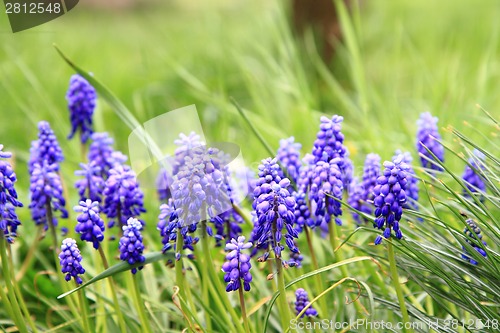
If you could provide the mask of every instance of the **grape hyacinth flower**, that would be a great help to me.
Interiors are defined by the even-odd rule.
[[[225,272],[224,280],[227,284],[226,288],[226,292],[235,291],[239,290],[242,285],[245,291],[250,291],[250,283],[252,280],[252,276],[250,272],[251,267],[250,256],[241,251],[252,247],[252,242],[245,242],[245,236],[239,236],[237,240],[233,238],[230,242],[226,244],[226,250],[230,251],[226,256],[226,261],[222,266],[222,271]]]
[[[420,155],[421,162],[424,168],[429,168],[436,171],[442,171],[441,167],[434,163],[432,163],[427,159],[434,160],[434,157],[426,150],[428,149],[442,162],[444,162],[444,149],[442,145],[439,141],[441,137],[438,131],[438,118],[432,116],[431,112],[425,112],[420,115],[420,118],[417,122],[418,129],[416,147]]]
[[[101,169],[94,160],[88,164],[80,163],[81,170],[76,170],[74,175],[84,177],[75,182],[75,187],[78,191],[80,197],[80,201],[84,201],[87,199],[101,203],[104,187],[104,180],[101,176]]]
[[[321,225],[324,221],[326,224],[330,223],[331,217],[333,215],[336,224],[340,226],[343,224],[339,217],[342,215],[341,203],[337,201],[342,199],[343,184],[341,178],[342,177],[341,172],[338,166],[338,158],[334,158],[330,162],[318,161],[311,171],[310,176],[311,181],[309,193],[309,198],[311,202],[311,213],[315,216],[316,226]]]
[[[162,201],[167,201],[170,197],[171,199],[171,193],[170,188],[172,184],[172,180],[173,181],[165,168],[161,168],[156,179],[156,187],[158,195],[159,200]]]
[[[295,308],[297,316],[310,302],[309,301],[307,292],[302,288],[298,288],[296,291],[296,297]],[[316,317],[318,314],[316,310],[311,305],[304,313],[301,317],[301,318],[305,316],[312,317]]]
[[[408,166],[407,177],[408,184],[406,190],[407,199],[411,199],[404,204],[403,208],[410,208],[414,210],[418,209],[417,201],[418,203],[419,194],[418,179],[413,168],[411,164],[413,160],[412,155],[408,152],[403,153],[399,150],[397,150],[393,158],[394,161],[399,155],[403,154],[403,162]]]
[[[68,218],[68,213],[65,207],[65,200],[63,196],[63,189],[59,174],[57,172],[58,168],[57,164],[53,164],[49,165],[46,160],[42,165],[38,163],[34,164],[30,179],[30,194],[31,202],[29,206],[31,210],[32,218],[36,225],[43,225],[46,231],[50,223],[57,227],[57,219],[54,212],[60,212],[60,218]],[[52,215],[52,221],[48,221],[48,215]]]
[[[466,242],[470,245],[480,254],[487,259],[487,254],[484,250],[479,244],[482,243],[485,247],[487,246],[486,241],[482,240],[482,236],[481,231],[477,224],[471,219],[467,219],[466,222],[468,226],[464,228],[464,233],[467,237]],[[476,265],[479,263],[472,258],[471,258],[465,246],[462,247],[464,253],[462,254],[462,258],[470,262],[471,264]]]
[[[62,274],[63,272],[65,275],[65,281],[70,281],[72,277],[78,285],[83,282],[80,276],[85,273],[85,269],[81,266],[82,257],[79,250],[75,240],[70,238],[67,238],[62,241],[61,250],[59,256]]]
[[[30,150],[29,167],[30,174],[32,173],[33,167],[36,163],[43,165],[45,161],[50,165],[55,164],[58,172],[59,168],[59,163],[64,160],[63,154],[56,137],[50,126],[48,122],[44,121],[40,121],[38,124],[38,140],[32,141]]]
[[[116,164],[109,172],[109,177],[106,181],[103,193],[105,197],[103,211],[109,220],[108,227],[110,228],[114,226],[115,222],[118,222],[120,226],[125,225],[127,220],[128,220],[132,217],[137,217],[142,213],[146,211],[143,205],[143,194],[137,182],[135,173],[131,169],[120,164]]]
[[[295,217],[295,224],[294,228],[300,233],[303,229],[305,227],[313,228],[315,226],[315,222],[311,215],[306,199],[306,194],[301,191],[292,192],[296,202],[294,213]]]
[[[400,155],[391,162],[387,161],[383,164],[385,168],[382,176],[378,177],[377,184],[374,189],[375,196],[374,201],[376,218],[373,226],[383,231],[383,237],[387,239],[391,237],[391,229],[394,230],[396,238],[401,239],[402,235],[399,224],[403,211],[403,206],[406,202],[407,196],[406,194],[408,165],[404,161],[404,156]],[[375,240],[375,245],[381,244],[383,238],[379,235]]]
[[[196,224],[180,226],[177,211],[174,206],[173,199],[169,199],[167,204],[162,204],[160,207],[160,214],[158,217],[157,229],[159,230],[162,237],[162,244],[164,245],[162,250],[164,253],[172,248],[174,248],[176,260],[180,260],[181,255],[180,252],[181,249],[176,249],[177,232],[180,227],[180,233],[183,238],[183,249],[190,249],[188,250],[194,251],[193,245],[199,241],[199,237],[193,237],[190,235],[196,231]],[[192,254],[187,256],[193,258]]]
[[[286,139],[280,139],[280,146],[277,152],[276,158],[281,165],[286,171],[287,175],[286,176],[280,168],[279,174],[281,178],[289,178],[292,182],[296,183],[299,175],[301,164],[300,155],[300,151],[302,147],[301,143],[296,143],[293,136]]]
[[[103,233],[105,229],[104,222],[100,217],[99,212],[99,203],[95,201],[93,203],[89,198],[85,201],[80,201],[79,205],[74,207],[74,211],[80,213],[77,218],[77,224],[74,230],[81,235],[81,240],[83,241],[92,242],[93,246],[96,250],[99,248],[99,244],[103,241],[104,237]]]
[[[256,246],[269,242],[275,254],[276,258],[281,258],[281,253],[284,248],[281,244],[283,229],[286,231],[285,238],[286,244],[291,252],[299,253],[300,251],[294,243],[293,239],[298,237],[298,233],[293,227],[295,219],[294,211],[296,203],[294,197],[289,193],[287,189],[290,184],[289,178],[281,178],[279,175],[279,166],[276,159],[267,158],[263,160],[259,166],[259,178],[254,193],[254,197],[253,208],[255,209],[257,217],[257,222],[254,227],[254,232],[253,239],[256,239]]]
[[[120,240],[119,243],[120,259],[127,262],[131,265],[144,262],[145,258],[142,254],[144,249],[143,240],[140,230],[142,229],[142,223],[135,218],[128,218],[127,224],[122,227],[123,235]],[[131,268],[132,274],[136,274],[137,270],[140,270],[144,267],[142,266]]]
[[[369,204],[366,203],[364,199],[365,195],[365,190],[358,178],[356,176],[353,180],[350,186],[349,192],[349,196],[347,202],[351,207],[359,211],[361,211],[367,214],[371,214],[372,209],[370,208]],[[364,220],[364,218],[362,222],[362,217],[355,211],[351,211],[351,214],[354,220],[357,225],[361,225]]]
[[[473,193],[477,193],[486,192],[486,186],[484,181],[480,173],[480,171],[484,169],[482,162],[485,158],[485,155],[475,148],[473,152],[475,156],[470,158],[469,161],[470,166],[468,165],[466,166],[462,177],[468,190]],[[470,197],[469,193],[464,188],[463,193],[464,197]],[[484,200],[484,198],[481,194],[480,200]]]
[[[106,133],[93,133],[91,136],[92,142],[89,148],[88,157],[89,163],[95,162],[93,163],[100,168],[100,176],[105,180],[107,180],[109,171],[111,169],[117,164],[121,164],[126,163],[127,157],[120,152],[113,149],[114,140]]]
[[[290,255],[290,257],[287,263],[289,267],[297,267],[297,268],[301,267],[301,266],[303,259],[303,255],[299,253],[291,252]]]
[[[80,141],[84,145],[93,133],[93,122],[92,118],[94,110],[96,106],[96,100],[97,98],[95,90],[89,82],[79,74],[76,74],[71,76],[69,84],[69,88],[66,95],[66,98],[68,102],[68,108],[70,112],[70,119],[72,127],[71,131],[68,137],[69,140],[75,135],[78,130],[80,130]]]
[[[0,229],[3,233],[9,243],[13,243],[14,239],[17,235],[17,227],[21,224],[15,211],[15,207],[23,207],[23,204],[18,199],[17,191],[15,189],[14,185],[17,181],[16,175],[9,162],[0,160]],[[3,145],[0,144],[0,158],[9,158],[13,155],[9,152],[3,152]]]
[[[348,202],[354,208],[366,214],[371,215],[373,212],[373,201],[374,197],[373,190],[376,185],[376,181],[380,174],[380,156],[372,153],[366,156],[363,172],[363,177],[361,182],[356,180],[350,187]],[[357,224],[361,224],[361,218],[358,213],[353,212],[352,214],[354,219]]]

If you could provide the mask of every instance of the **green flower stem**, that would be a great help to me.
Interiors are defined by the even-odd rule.
[[[5,245],[5,239],[3,230],[0,230],[0,252],[2,263],[2,269],[4,276],[5,282],[7,287],[8,297],[10,300],[10,304],[12,309],[13,319],[19,331],[23,333],[28,331],[17,300],[15,294],[11,279],[11,275]]]
[[[239,295],[240,304],[241,310],[241,314],[245,329],[245,331],[246,333],[250,333],[250,330],[247,318],[243,291],[243,287],[240,283],[239,291],[238,289]]]
[[[406,323],[410,323],[409,317],[406,306],[404,297],[399,280],[395,258],[392,242],[387,242],[388,254],[388,260],[389,258],[391,276],[393,281],[394,287],[396,291],[402,315],[403,325],[403,331],[409,333],[413,330],[406,328]]]
[[[186,299],[186,294],[184,277],[183,268],[183,257],[181,256],[179,260],[175,259],[175,266],[176,284],[179,289],[179,296],[184,299]],[[179,227],[177,231],[176,244],[175,251],[180,253],[182,251],[184,244],[184,240]],[[190,324],[187,318],[184,318],[186,327],[190,327]],[[182,308],[180,301],[178,305],[180,307],[182,312],[186,312]]]
[[[148,321],[144,308],[144,305],[141,298],[139,285],[138,280],[138,278],[136,274],[130,274],[133,276],[131,276],[133,287],[134,300],[138,311],[141,324],[141,331],[147,333],[151,333],[150,321]]]
[[[280,258],[276,258],[277,279],[278,289],[280,293],[278,300],[279,307],[280,311],[280,317],[282,325],[282,330],[284,331],[289,328],[291,319],[290,310],[286,297],[286,295],[283,270],[282,261]]]
[[[82,315],[81,313],[83,323],[84,331],[87,332],[92,332],[94,331],[91,327],[89,319],[89,315],[90,311],[89,312],[89,307],[85,294],[85,289],[82,289],[78,291],[78,295],[80,303],[80,306],[82,310]],[[79,285],[75,282],[76,288]]]
[[[16,274],[15,279],[17,281],[18,281],[24,277],[27,271],[30,269],[33,262],[35,252],[38,248],[38,244],[40,243],[42,232],[42,226],[38,226],[36,235],[34,239],[31,243],[31,245],[21,267]]]
[[[202,284],[202,296],[203,302],[207,305],[205,306],[210,306],[209,293],[209,289],[210,279],[208,278],[207,265],[212,264],[209,262],[204,262],[201,266],[201,270],[202,278],[200,279]],[[212,323],[210,315],[207,311],[203,311],[205,312],[205,319],[207,331],[211,331],[212,329]],[[203,221],[202,224],[202,237],[206,237],[206,225]],[[203,257],[200,252],[200,258]]]
[[[307,242],[314,270],[317,270],[319,267],[317,260],[312,243],[311,235],[308,227],[304,225],[304,229],[306,236]],[[328,311],[327,308],[327,303],[325,298],[321,298],[319,301],[320,312],[321,310],[320,316],[323,318],[327,318]],[[315,277],[315,281],[317,293],[319,293],[325,290],[323,282],[319,273]]]
[[[121,332],[127,332],[127,327],[125,324],[124,318],[121,309],[117,296],[115,285],[115,281],[112,275],[108,280],[109,286],[110,287],[116,313],[118,322]],[[99,246],[98,251],[100,255],[104,268],[108,270],[109,266],[106,256],[102,247],[103,246]]]
[[[7,244],[7,249],[9,262],[11,267],[12,267],[11,276],[11,281],[13,281],[13,286],[21,309],[24,314],[27,321],[33,332],[36,333],[38,332],[36,326],[33,321],[31,317],[28,309],[24,301],[24,299],[19,287],[18,283],[16,283],[16,282],[13,270],[14,270],[14,265],[12,259],[12,252],[11,247],[9,243],[5,243]]]
[[[1,284],[0,287],[0,298],[5,308],[7,313],[10,318],[14,318],[14,314],[12,308],[11,303],[6,294],[4,291],[4,288]]]

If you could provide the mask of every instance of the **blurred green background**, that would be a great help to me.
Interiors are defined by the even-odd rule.
[[[375,151],[388,160],[396,148],[413,150],[418,113],[429,110],[439,117],[441,126],[455,125],[480,142],[489,139],[477,102],[494,114],[499,108],[500,96],[498,92],[499,52],[498,40],[500,9],[499,1],[447,0],[363,1],[352,6],[354,35],[346,37],[329,63],[325,64],[319,58],[321,45],[308,32],[302,40],[296,40],[291,27],[289,1],[220,0],[200,3],[193,1],[143,1],[124,8],[94,7],[83,1],[71,12],[56,20],[27,31],[11,34],[5,13],[0,14],[0,116],[1,143],[16,154],[18,163],[26,163],[30,141],[36,138],[36,122],[47,119],[54,128],[67,158],[62,170],[70,176],[80,160],[78,141],[64,140],[70,129],[65,94],[72,71],[61,59],[51,44],[56,43],[75,63],[90,72],[120,98],[141,123],[159,114],[191,104],[197,105],[208,141],[229,141],[240,145],[248,165],[254,166],[268,155],[236,112],[228,98],[232,95],[250,114],[251,119],[275,150],[279,139],[293,135],[303,144],[305,152],[310,151],[321,115],[338,113],[345,116],[346,143],[359,166],[366,153]],[[96,131],[107,131],[117,139],[118,148],[127,153],[127,138],[130,131],[101,98],[96,113]],[[26,185],[27,170],[18,166],[19,180]],[[464,119],[473,125],[464,129]],[[450,137],[442,130],[445,139]]]

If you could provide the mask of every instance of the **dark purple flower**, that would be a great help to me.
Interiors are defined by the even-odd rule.
[[[296,202],[294,213],[295,217],[295,224],[294,228],[300,233],[303,229],[305,227],[313,228],[317,225],[311,215],[309,208],[307,204],[306,195],[305,193],[299,190],[299,191],[292,192]]]
[[[424,168],[429,168],[438,171],[442,171],[442,169],[437,163],[431,163],[428,159],[432,161],[435,159],[427,150],[428,149],[442,162],[444,162],[444,149],[442,145],[439,141],[441,137],[438,131],[438,118],[432,116],[431,112],[425,112],[420,115],[420,118],[417,122],[418,129],[416,147],[420,155],[421,162]]]
[[[406,190],[407,200],[403,207],[406,208],[410,208],[414,210],[418,210],[418,204],[419,192],[418,181],[419,181],[411,164],[413,160],[412,155],[408,152],[403,153],[399,150],[397,150],[393,158],[394,161],[399,155],[403,155],[403,162],[408,166],[407,175],[407,181],[408,181]]]
[[[320,118],[321,123],[319,132],[317,134],[317,138],[314,143],[313,151],[312,152],[314,156],[314,163],[321,161],[329,162],[331,160],[335,158],[339,158],[343,159],[345,157],[347,150],[343,144],[344,140],[344,136],[341,131],[342,127],[343,117],[341,116],[335,115],[330,119],[324,116]]]
[[[70,112],[70,119],[72,127],[71,132],[68,137],[70,139],[74,136],[77,131],[80,130],[80,137],[81,143],[85,144],[93,132],[93,122],[92,118],[94,110],[96,106],[96,100],[97,98],[95,90],[86,79],[77,74],[71,76],[69,84],[69,88],[66,95],[66,98],[68,102],[68,108]]]
[[[22,203],[18,200],[18,196],[14,186],[17,180],[16,175],[9,162],[0,160],[0,228],[9,243],[13,243],[14,239],[17,235],[17,228],[21,223],[19,220],[15,211],[15,207],[23,207]],[[3,145],[0,144],[0,158],[10,158],[12,154],[8,152],[3,152]]]
[[[69,282],[73,276],[76,283],[80,284],[83,282],[80,276],[85,273],[85,269],[81,266],[82,257],[79,250],[75,240],[70,238],[67,238],[62,241],[61,252],[59,256],[61,268],[62,273],[66,274],[64,279]]]
[[[302,288],[300,288],[296,290],[296,299],[295,306],[297,316],[310,302],[309,301],[307,292]],[[316,317],[318,314],[316,310],[311,306],[304,312],[304,313],[301,317],[301,319],[304,315],[310,317]]]
[[[241,251],[252,247],[252,242],[245,242],[245,236],[239,236],[237,240],[233,238],[230,243],[226,243],[226,250],[230,251],[226,256],[226,261],[222,266],[222,271],[225,272],[224,281],[227,283],[226,292],[237,291],[243,283],[243,288],[246,292],[250,290],[250,283],[252,280],[252,276],[250,272],[251,267],[250,256]]]
[[[285,247],[281,245],[283,229],[285,229],[285,242],[291,252],[300,252],[294,243],[293,239],[298,237],[298,233],[294,228],[295,217],[294,212],[296,203],[294,197],[289,193],[287,189],[291,182],[286,178],[281,179],[279,175],[279,167],[275,159],[269,158],[261,161],[263,162],[259,166],[259,178],[254,193],[254,198],[253,207],[256,212],[257,217],[257,221],[254,227],[254,232],[253,239],[256,240],[256,246],[269,242],[277,258],[281,258],[281,252]]]
[[[93,161],[88,164],[80,163],[81,170],[76,170],[74,175],[84,177],[75,182],[75,187],[78,191],[80,197],[80,201],[84,201],[87,199],[101,203],[104,187],[104,181],[101,175],[101,168]]]
[[[131,169],[120,164],[116,164],[113,168],[109,170],[109,176],[105,183],[103,194],[105,197],[103,211],[109,220],[108,227],[112,227],[117,219],[121,218],[118,222],[120,226],[125,225],[127,220],[128,220],[132,217],[137,217],[142,213],[146,211],[143,205],[143,194],[136,179],[136,175]]]
[[[32,218],[37,225],[43,224],[46,231],[48,227],[47,214],[47,209],[51,210],[53,214],[53,225],[57,227],[57,218],[54,212],[60,212],[60,218],[68,218],[68,213],[65,208],[65,200],[63,196],[63,190],[59,174],[57,172],[58,168],[57,164],[50,165],[45,161],[42,165],[38,163],[34,163],[30,179],[30,194],[31,202],[29,206],[31,210]]]
[[[198,237],[193,237],[190,235],[196,231],[196,224],[192,224],[184,226],[180,225],[178,215],[173,203],[173,199],[169,199],[167,204],[162,204],[160,207],[160,214],[158,218],[157,230],[158,229],[162,238],[163,247],[162,251],[165,252],[173,248],[175,252],[176,259],[179,260],[181,256],[180,251],[176,249],[177,233],[180,227],[180,232],[183,238],[183,249],[187,249],[194,251],[193,245],[197,243],[199,239]]]
[[[95,167],[96,166],[100,168],[100,176],[105,180],[107,180],[109,171],[111,169],[117,164],[121,164],[126,163],[127,157],[120,152],[113,149],[114,140],[106,133],[93,133],[91,136],[92,142],[89,148],[88,157],[89,163],[95,163]]]
[[[338,200],[342,199],[343,184],[341,178],[341,172],[338,166],[338,158],[334,158],[330,162],[318,161],[310,172],[310,180],[309,197],[311,204],[311,212],[315,218],[317,227],[323,222],[330,223],[331,217],[333,214],[336,225],[343,225],[340,216],[342,215],[341,204]]]
[[[140,230],[142,229],[142,223],[135,218],[130,217],[127,222],[122,228],[123,234],[119,242],[120,260],[127,262],[131,265],[144,262],[145,258],[142,254],[144,249],[143,240]],[[132,273],[136,274],[138,268],[140,270],[144,267],[139,265],[139,267],[131,269]]]
[[[303,258],[302,254],[294,252],[290,252],[290,257],[287,263],[289,267],[297,267],[297,268],[301,267],[301,264],[303,260]]]
[[[465,182],[466,187],[470,192],[475,193],[482,193],[486,192],[486,187],[483,176],[482,177],[481,173],[484,169],[483,160],[484,162],[485,157],[483,153],[476,149],[475,148],[473,152],[474,156],[469,159],[469,164],[472,166],[466,165],[462,178]],[[464,189],[462,194],[466,197],[470,197],[469,193]],[[484,201],[484,198],[481,194],[480,199]]]
[[[38,134],[38,140],[32,141],[30,150],[29,167],[30,174],[31,174],[34,164],[39,163],[37,164],[43,165],[45,161],[49,166],[53,164],[57,166],[57,170],[59,170],[59,163],[64,160],[63,154],[56,137],[50,126],[48,122],[44,121],[40,121],[38,124],[39,133]]]
[[[301,164],[300,155],[300,151],[302,147],[300,143],[296,143],[293,136],[287,139],[280,139],[280,146],[277,152],[276,158],[281,165],[286,171],[287,175],[286,176],[280,168],[279,174],[281,178],[289,178],[292,182],[296,182],[299,175]]]
[[[487,254],[480,245],[482,243],[485,248],[487,245],[482,236],[481,231],[477,224],[471,219],[465,220],[468,225],[463,232],[467,236],[466,241],[471,246],[480,254],[487,259]],[[471,264],[476,265],[479,263],[472,258],[471,258],[465,246],[462,247],[464,253],[462,254],[462,258],[470,262]]]
[[[407,197],[406,193],[407,183],[407,173],[409,169],[408,165],[403,162],[404,156],[400,155],[391,162],[387,161],[383,163],[385,168],[382,176],[378,177],[377,184],[374,189],[375,196],[374,201],[376,218],[373,226],[383,231],[383,237],[387,239],[391,237],[391,230],[394,230],[396,238],[401,239],[402,235],[399,224],[403,211],[403,206],[406,202]],[[382,238],[379,234],[375,241],[376,246],[382,242]]]
[[[77,224],[74,230],[81,235],[81,240],[83,241],[92,242],[93,246],[96,250],[99,248],[99,244],[103,241],[104,237],[103,233],[105,229],[104,223],[99,214],[100,213],[99,204],[97,201],[92,202],[89,198],[85,201],[80,201],[79,205],[74,207],[74,211],[80,213],[77,218]]]

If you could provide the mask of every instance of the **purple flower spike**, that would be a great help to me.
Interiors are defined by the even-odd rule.
[[[89,147],[88,158],[90,164],[95,163],[95,166],[100,168],[100,176],[105,180],[107,180],[109,171],[111,169],[117,164],[124,164],[128,158],[120,152],[113,149],[114,140],[106,133],[93,133],[91,136],[92,142]]]
[[[9,243],[13,243],[14,239],[17,235],[17,227],[21,224],[15,211],[15,207],[23,207],[22,203],[18,200],[18,196],[14,186],[17,181],[16,175],[9,162],[0,160],[0,230],[6,238]],[[9,152],[3,152],[3,145],[0,144],[0,158],[10,158],[12,154]]]
[[[140,230],[142,229],[142,223],[134,218],[129,218],[126,225],[122,227],[123,231],[123,235],[120,240],[119,244],[120,258],[123,261],[127,262],[131,265],[144,262],[145,258],[142,254],[144,249],[143,240]],[[132,273],[136,274],[137,270],[140,270],[144,267],[142,266],[131,268]]]
[[[263,162],[259,166],[259,177],[254,193],[254,198],[253,207],[256,213],[257,220],[254,226],[252,238],[255,242],[255,246],[259,248],[263,244],[269,243],[277,258],[281,258],[281,251],[285,248],[282,244],[282,235],[284,229],[285,231],[285,242],[290,251],[299,253],[300,251],[294,243],[293,239],[298,237],[298,232],[294,228],[295,215],[294,215],[296,203],[294,197],[287,190],[290,184],[289,178],[281,178],[279,175],[279,167],[275,159],[269,158],[261,161]]]
[[[424,168],[429,168],[438,171],[442,171],[441,167],[434,163],[432,163],[427,159],[434,160],[434,157],[426,150],[428,149],[442,162],[444,162],[444,149],[439,141],[441,137],[438,131],[438,118],[432,116],[431,112],[425,112],[420,115],[420,119],[417,122],[418,129],[416,147],[420,155],[421,162]]]
[[[80,130],[80,137],[81,143],[85,144],[92,134],[93,132],[93,123],[92,118],[94,110],[96,106],[96,100],[97,98],[95,90],[86,79],[79,75],[76,74],[70,77],[69,87],[66,96],[68,103],[68,108],[70,112],[70,118],[72,127],[71,132],[68,137],[70,139],[74,136],[77,131]]]
[[[70,238],[67,238],[62,241],[61,252],[59,256],[61,268],[62,273],[66,274],[64,279],[69,282],[73,276],[76,283],[80,284],[83,282],[80,276],[85,273],[85,269],[81,266],[82,257],[79,250],[75,240]]]
[[[407,173],[410,167],[403,162],[404,156],[400,155],[392,162],[386,161],[384,164],[385,169],[382,176],[378,177],[377,184],[374,189],[375,196],[374,201],[376,218],[374,223],[374,227],[383,231],[383,237],[387,238],[391,237],[391,230],[394,231],[396,238],[401,239],[403,234],[399,226],[399,222],[402,216],[403,210],[403,206],[406,202],[407,196],[406,192],[407,184]],[[378,236],[375,241],[376,246],[381,243],[382,237]]]
[[[483,176],[482,177],[481,173],[484,169],[483,162],[485,158],[484,154],[476,149],[473,150],[474,157],[469,158],[469,162],[473,168],[468,165],[466,166],[462,177],[465,182],[466,186],[470,192],[480,194],[486,192],[486,187]],[[462,194],[466,197],[470,197],[469,193],[464,189]],[[480,200],[484,200],[484,198],[481,194]]]
[[[30,194],[31,202],[29,206],[31,210],[32,218],[37,225],[43,224],[46,231],[48,227],[47,214],[47,209],[49,205],[53,213],[58,212],[60,212],[60,218],[68,218],[68,213],[65,207],[65,200],[63,196],[63,190],[59,174],[57,172],[58,168],[57,164],[50,165],[45,161],[42,165],[37,163],[33,165],[33,169],[31,173],[30,182]],[[53,214],[53,225],[57,227],[57,217]]]
[[[480,229],[476,223],[471,219],[465,220],[468,225],[468,228],[466,227],[463,232],[467,237],[466,242],[471,245],[474,249],[484,257],[487,258],[487,254],[480,245],[481,242],[485,248],[487,246],[486,242],[482,239],[483,237]],[[462,248],[464,252],[462,255],[462,258],[470,262],[471,264],[476,265],[479,263],[473,259],[467,251],[466,247],[464,245]]]
[[[131,169],[120,164],[116,164],[109,172],[109,177],[106,181],[103,193],[105,198],[103,211],[110,220],[108,227],[112,227],[119,216],[122,218],[118,222],[120,226],[125,225],[127,220],[132,217],[138,217],[141,213],[145,212],[143,205],[143,192],[140,190],[139,185],[136,180],[136,175]]]
[[[331,160],[335,158],[344,158],[347,152],[345,147],[343,144],[344,140],[344,136],[341,131],[342,127],[343,117],[341,116],[335,115],[330,119],[324,116],[320,118],[321,123],[320,126],[320,130],[317,134],[317,138],[314,143],[313,151],[312,152],[314,156],[314,163],[321,161],[329,162]]]
[[[315,226],[315,222],[311,215],[306,199],[306,194],[301,191],[297,192],[292,192],[296,202],[296,206],[294,211],[295,219],[295,228],[300,234],[305,226],[306,227],[312,228]]]
[[[309,300],[307,292],[302,288],[300,288],[296,290],[296,299],[295,306],[297,316],[310,302],[309,301]],[[304,315],[310,317],[315,317],[318,315],[317,310],[310,306],[304,313],[301,317],[301,319]]]
[[[38,140],[32,141],[30,150],[29,167],[30,174],[31,174],[34,164],[39,163],[37,164],[43,165],[45,161],[50,165],[54,164],[57,166],[57,170],[59,170],[59,163],[64,160],[63,154],[56,137],[50,126],[48,122],[44,121],[40,121],[38,124],[39,133],[38,134]]]
[[[245,242],[245,236],[240,236],[237,240],[233,238],[230,243],[226,243],[226,250],[230,252],[226,256],[226,261],[222,266],[222,271],[225,272],[224,281],[227,283],[226,292],[237,291],[243,284],[243,288],[246,292],[250,290],[250,283],[252,280],[252,276],[250,272],[251,266],[249,254],[242,253],[242,250],[248,249],[252,247],[252,242]]]
[[[286,169],[288,175],[283,174],[282,170],[279,171],[281,178],[289,177],[291,181],[295,183],[299,175],[301,164],[300,155],[300,151],[302,147],[301,143],[296,143],[293,135],[291,138],[285,139],[280,140],[280,146],[277,153],[276,157],[282,167]]]
[[[103,241],[104,237],[103,233],[105,229],[104,223],[99,214],[99,203],[95,201],[93,203],[89,198],[85,201],[80,201],[79,205],[74,207],[74,211],[81,214],[77,217],[77,224],[74,230],[81,235],[81,240],[83,241],[92,242],[93,246],[96,250],[99,248],[99,244]]]
[[[88,164],[80,163],[81,170],[76,170],[74,175],[84,177],[75,182],[75,188],[77,189],[80,196],[80,201],[84,201],[87,199],[101,203],[104,186],[104,180],[101,176],[101,168],[93,161]]]
[[[407,175],[407,180],[408,182],[406,191],[407,199],[408,199],[403,208],[410,208],[414,210],[418,210],[418,204],[419,192],[418,181],[419,181],[411,164],[413,160],[412,155],[408,152],[403,153],[399,150],[397,150],[393,158],[394,161],[399,155],[403,154],[403,162],[408,166]]]
[[[380,174],[380,158],[378,154],[367,154],[365,161],[362,181],[360,182],[356,180],[350,187],[348,202],[354,208],[366,214],[371,215],[373,212],[373,199],[374,197],[373,190],[376,185],[376,181]],[[356,223],[361,224],[362,220],[360,216],[354,212],[352,214]]]

